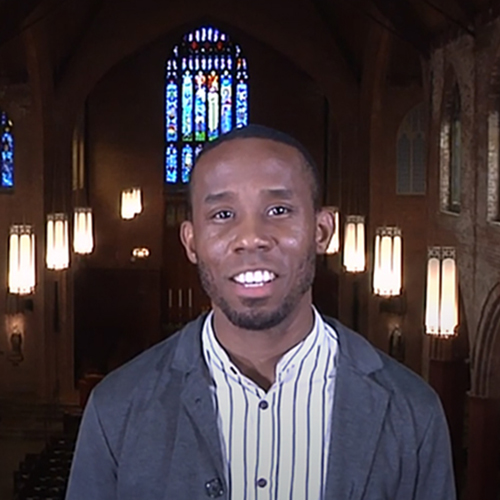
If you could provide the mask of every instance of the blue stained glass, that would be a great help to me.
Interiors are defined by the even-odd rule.
[[[177,149],[174,144],[170,144],[166,151],[166,183],[176,183],[178,176],[178,163],[177,159],[178,155]]]
[[[248,125],[248,86],[246,82],[239,82],[236,89],[236,127],[239,128]]]
[[[193,76],[188,68],[184,73],[182,87],[182,136],[184,141],[191,141],[193,138]]]
[[[12,131],[12,123],[7,117],[6,113],[1,113],[1,120],[2,131],[1,140],[1,187],[12,188],[14,185],[14,141]]]
[[[217,138],[219,134],[219,75],[214,71],[211,72],[208,76],[208,139],[213,140]]]
[[[232,75],[227,71],[225,71],[221,79],[221,130],[222,134],[228,133],[232,127]]]
[[[166,115],[167,119],[166,128],[166,137],[167,141],[176,141],[178,134],[178,90],[177,83],[171,80],[168,84],[166,90]]]
[[[182,152],[182,183],[186,183],[189,182],[189,177],[192,169],[193,163],[193,148],[189,145],[184,145]]]
[[[249,90],[246,60],[241,54],[240,46],[232,43],[226,34],[211,26],[202,26],[184,35],[180,44],[174,47],[171,58],[167,63],[167,70],[165,84],[165,122],[166,128],[165,139],[166,145],[165,156],[165,178],[167,183],[176,184],[188,182],[193,163],[202,150],[205,142],[214,140],[222,133],[228,133],[235,127],[241,127],[248,124],[248,96]]]
[[[196,84],[195,99],[195,137],[197,141],[206,141],[206,75],[200,70],[195,77]]]

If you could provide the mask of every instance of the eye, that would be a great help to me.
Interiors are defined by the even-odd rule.
[[[230,218],[233,216],[233,212],[232,212],[228,210],[220,210],[213,214],[212,218],[216,220],[225,220]]]
[[[292,211],[291,210],[290,208],[283,206],[279,205],[273,207],[269,209],[268,214],[274,216],[279,216],[288,214]]]

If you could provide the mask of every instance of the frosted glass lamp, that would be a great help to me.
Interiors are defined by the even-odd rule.
[[[68,268],[69,264],[69,238],[68,219],[65,213],[56,213],[47,215],[47,229],[46,252],[46,264],[48,269],[57,270],[63,270]]]
[[[347,272],[358,273],[365,271],[365,232],[364,217],[357,215],[349,215],[346,219],[345,230],[343,263]]]
[[[74,253],[83,254],[90,254],[93,250],[94,245],[93,234],[93,223],[92,208],[80,207],[75,209],[74,213],[73,244]]]
[[[340,229],[339,220],[339,211],[337,207],[326,207],[325,209],[329,211],[333,214],[334,218],[335,228],[334,232],[330,240],[327,248],[325,253],[329,255],[335,254],[339,252],[340,245],[339,238]]]
[[[381,227],[376,229],[374,256],[373,281],[373,290],[374,294],[384,297],[391,297],[400,295],[401,291],[402,257],[402,243],[401,230],[397,227],[390,227]]]
[[[35,286],[36,277],[35,268],[35,238],[32,225],[19,225],[10,226],[9,243],[9,259],[8,282],[8,289],[11,294],[27,295],[33,293]]]
[[[426,299],[425,325],[427,334],[431,335],[449,337],[457,334],[458,318],[458,285],[456,265],[456,252],[454,247],[430,247],[428,251]]]

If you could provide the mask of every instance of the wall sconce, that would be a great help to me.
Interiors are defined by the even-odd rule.
[[[22,348],[25,326],[25,319],[24,314],[20,312],[10,313],[6,314],[5,319],[6,333],[7,333],[10,346],[10,350],[6,353],[6,357],[14,366],[18,366],[24,359]]]
[[[59,270],[63,270],[69,268],[69,238],[68,219],[65,213],[54,213],[47,216],[46,264],[48,269]]]
[[[22,335],[19,331],[15,330],[10,336],[10,341],[11,347],[10,351],[7,355],[7,359],[15,366],[17,366],[24,360],[24,356],[22,350],[22,343],[23,339]]]
[[[384,297],[391,297],[400,295],[401,291],[402,257],[402,245],[401,230],[397,227],[380,227],[376,229],[374,256],[373,281],[373,290],[374,294]]]
[[[338,253],[340,247],[339,236],[340,231],[339,216],[339,211],[337,207],[325,207],[326,210],[331,212],[334,217],[335,229],[333,234],[330,240],[327,248],[324,254],[331,255]]]
[[[81,207],[75,208],[74,215],[74,223],[73,246],[75,253],[82,254],[90,254],[93,250],[94,245],[93,236],[93,223],[92,208]]]
[[[123,190],[121,194],[121,217],[126,220],[130,220],[142,212],[142,194],[140,188],[130,188],[132,189]]]
[[[35,237],[32,226],[28,225],[12,225],[10,228],[9,243],[9,260],[8,283],[8,289],[11,294],[25,295],[33,293],[35,286],[36,279],[35,264]]]
[[[447,337],[457,335],[458,317],[458,285],[456,265],[456,252],[454,247],[429,247],[428,252],[426,301],[425,326],[427,334],[431,335]]]
[[[405,357],[405,344],[403,335],[401,329],[399,325],[394,325],[389,334],[389,347],[388,352],[391,357],[395,358],[398,362],[403,362]]]
[[[148,258],[150,254],[150,250],[148,248],[144,247],[137,247],[132,250],[132,259],[133,261],[137,259],[144,259]]]
[[[365,271],[365,235],[364,216],[354,215],[350,215],[346,218],[343,261],[346,272],[359,273]]]

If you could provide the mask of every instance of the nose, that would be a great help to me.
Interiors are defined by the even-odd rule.
[[[270,249],[273,244],[273,237],[270,233],[269,229],[264,222],[257,217],[251,216],[246,216],[240,220],[240,222],[235,228],[235,234],[233,242],[233,251],[237,252],[252,251],[265,251]]]

